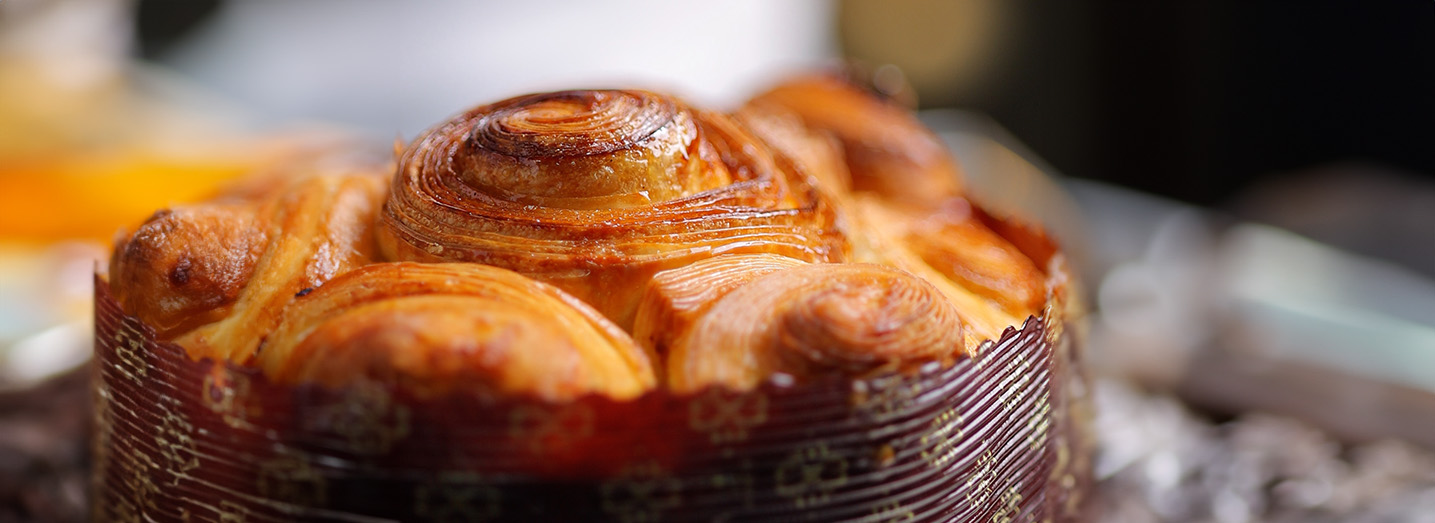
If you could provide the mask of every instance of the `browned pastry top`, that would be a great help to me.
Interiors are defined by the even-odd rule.
[[[786,112],[798,118],[809,128],[830,134],[840,143],[851,177],[852,188],[861,191],[870,191],[909,205],[922,205],[959,195],[961,191],[960,171],[946,146],[908,110],[881,98],[842,77],[833,75],[811,75],[792,79],[748,101],[749,110],[766,112]]]
[[[468,392],[531,395],[560,402],[593,393],[628,399],[659,386],[686,393],[714,385],[747,390],[780,373],[796,380],[828,373],[854,374],[968,357],[986,340],[1038,313],[1047,299],[1045,271],[985,221],[963,196],[956,161],[911,113],[835,78],[802,77],[760,95],[732,115],[699,109],[667,95],[637,90],[563,91],[522,96],[471,109],[427,131],[402,151],[395,166],[337,169],[310,166],[203,204],[162,211],[119,242],[108,276],[119,304],[192,355],[255,365],[278,382],[340,386],[360,379],[393,382],[422,395]]]
[[[726,115],[693,109],[673,98],[642,91],[569,91],[520,97],[471,110],[425,133],[403,153],[377,236],[385,255],[392,260],[474,262],[508,268],[556,286],[594,305],[621,326],[630,326],[640,289],[654,273],[712,256],[742,252],[770,252],[808,261],[841,261],[847,246],[826,203],[778,167],[767,148]]]

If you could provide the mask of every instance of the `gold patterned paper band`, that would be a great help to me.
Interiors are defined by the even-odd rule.
[[[710,388],[685,397],[657,391],[625,402],[594,396],[563,404],[473,397],[414,398],[380,383],[363,383],[338,390],[272,384],[256,371],[208,360],[191,361],[177,345],[156,342],[153,329],[124,314],[102,279],[96,279],[96,521],[608,521],[632,523],[702,521],[1031,522],[1080,520],[1090,472],[1090,443],[1084,423],[1087,407],[1060,260],[1056,257],[1051,297],[1043,314],[984,346],[977,356],[945,367],[935,363],[912,374],[825,378],[797,385],[769,383],[745,394]]]

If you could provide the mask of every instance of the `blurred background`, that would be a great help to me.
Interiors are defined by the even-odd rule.
[[[734,0],[721,2],[370,0],[0,0],[0,521],[80,518],[84,501],[85,362],[88,356],[90,280],[114,233],[162,207],[200,198],[227,180],[318,148],[406,139],[465,107],[531,91],[585,87],[634,86],[668,90],[710,107],[731,107],[791,72],[857,63],[880,84],[914,96],[923,118],[952,145],[977,195],[1003,210],[1037,218],[1057,232],[1084,272],[1091,307],[1089,345],[1103,446],[1095,505],[1105,521],[1435,521],[1435,159],[1435,5],[1427,0],[1383,2],[1288,1]]]

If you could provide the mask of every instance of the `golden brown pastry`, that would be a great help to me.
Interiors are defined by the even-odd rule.
[[[960,171],[945,145],[906,108],[893,104],[837,75],[809,75],[790,80],[750,100],[742,112],[777,114],[771,118],[798,118],[809,128],[829,133],[840,145],[854,190],[874,192],[903,206],[925,206],[961,194]]]
[[[1038,311],[1044,300],[1044,275],[1018,249],[987,227],[961,195],[954,163],[941,144],[906,111],[836,79],[812,77],[785,84],[757,98],[732,116],[694,109],[671,97],[643,91],[569,91],[524,96],[473,109],[431,130],[402,151],[389,187],[372,164],[310,162],[298,171],[254,177],[213,202],[161,212],[119,244],[111,269],[113,292],[123,307],[198,357],[259,364],[273,380],[339,386],[361,378],[397,382],[426,395],[464,389],[565,400],[592,393],[631,398],[665,380],[680,393],[714,385],[748,389],[778,372],[802,378],[830,371],[857,372],[962,356]]]
[[[1065,310],[1064,263],[1047,238],[967,204],[948,158],[905,111],[843,86],[798,84],[729,116],[693,109],[670,97],[641,91],[572,91],[525,96],[477,108],[431,130],[404,149],[386,178],[315,163],[300,176],[252,177],[217,201],[163,212],[118,245],[109,289],[96,285],[96,514],[103,520],[163,519],[191,513],[198,519],[422,521],[458,516],[506,520],[650,520],[901,519],[950,520],[1031,514],[1076,521],[1090,456],[1080,436],[1083,392]],[[158,327],[165,344],[135,331],[126,312]],[[1055,314],[1023,323],[1038,306]],[[932,488],[895,488],[915,477]]]
[[[474,262],[508,268],[556,286],[593,305],[621,326],[631,326],[640,291],[654,273],[709,257],[732,253],[768,252],[810,261],[839,261],[844,258],[845,240],[835,227],[833,213],[815,191],[779,168],[765,147],[726,115],[693,109],[670,97],[643,91],[568,91],[524,96],[473,109],[425,133],[404,152],[377,235],[383,252],[393,260]]]
[[[736,254],[706,259],[687,266],[658,273],[648,284],[637,312],[633,333],[635,340],[658,357],[665,358],[668,353],[668,346],[686,326],[691,324],[720,298],[736,288],[749,283],[756,278],[770,273],[806,264],[800,260],[772,254]]]
[[[656,386],[652,364],[629,336],[584,303],[551,286],[496,267],[462,263],[422,264],[401,262],[370,265],[338,277],[296,301],[259,355],[258,363],[271,378],[284,383],[315,383],[335,387],[366,379],[398,385],[421,395],[435,396],[461,389],[499,395],[527,395],[553,401],[566,401],[594,392],[617,398],[631,398]]]
[[[118,242],[109,273],[114,294],[125,310],[155,327],[161,339],[173,339],[187,349],[193,358],[212,357],[243,363],[251,357],[265,336],[279,323],[284,308],[296,295],[309,291],[337,275],[372,261],[375,251],[372,228],[386,188],[380,165],[353,172],[346,165],[343,171],[291,172],[292,180],[274,179],[277,186],[267,190],[246,189],[206,204],[189,205],[158,213],[136,231]]]
[[[1046,299],[1045,276],[1035,264],[1015,246],[981,223],[966,199],[954,197],[936,210],[928,213],[909,213],[903,223],[907,227],[903,238],[909,247],[934,269],[965,288],[999,304],[1004,311],[1020,319],[1038,314]]]
[[[728,257],[699,262],[703,266],[680,269],[658,279],[649,292],[668,295],[666,303],[687,305],[667,314],[671,319],[658,335],[658,345],[667,347],[667,385],[677,393],[693,392],[711,385],[741,390],[752,388],[779,372],[801,380],[829,372],[857,373],[966,356],[965,326],[957,307],[925,280],[899,270],[872,264],[801,264],[781,268],[782,262]],[[714,290],[705,294],[688,292],[703,286]],[[696,298],[710,300],[695,308]],[[644,311],[659,314],[658,306]]]
[[[852,190],[852,182],[840,142],[829,133],[822,130],[807,127],[796,113],[771,104],[749,103],[734,113],[734,117],[770,148],[779,165],[819,188],[826,197],[839,201],[847,197]]]
[[[806,173],[821,186],[839,188],[825,191],[839,213],[839,223],[852,243],[851,260],[897,267],[926,279],[956,303],[972,326],[970,346],[999,337],[1003,330],[1037,313],[1045,297],[1044,276],[1019,250],[976,218],[962,194],[957,165],[943,144],[907,110],[836,76],[806,76],[789,81],[751,100],[736,116],[772,147],[777,158],[797,165],[793,170]]]
[[[126,311],[154,327],[163,340],[201,325],[217,321],[227,315],[252,274],[256,263],[268,242],[268,231],[258,223],[254,206],[243,203],[213,203],[162,210],[154,214],[131,236],[119,243],[111,260],[109,275],[115,298]]]
[[[993,301],[947,277],[927,263],[914,249],[907,234],[910,219],[872,195],[857,195],[853,201],[855,229],[853,258],[859,261],[890,266],[913,274],[929,282],[960,310],[964,319],[971,326],[966,341],[969,348],[974,348],[984,341],[998,339],[1007,327],[1020,324],[1025,318],[1008,313]]]

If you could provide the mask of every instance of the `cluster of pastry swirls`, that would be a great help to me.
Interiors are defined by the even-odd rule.
[[[395,164],[348,162],[321,157],[262,176],[210,202],[164,210],[118,241],[108,276],[121,306],[197,358],[208,357],[257,366],[275,381],[339,386],[357,379],[383,379],[427,395],[462,389],[563,400],[594,393],[625,399],[662,386],[681,393],[716,385],[745,390],[779,373],[801,379],[826,372],[860,373],[967,356],[981,342],[1037,312],[1045,297],[1044,275],[1014,246],[982,224],[964,198],[955,164],[942,144],[907,111],[834,77],[812,76],[781,84],[731,114],[702,110],[665,95],[642,91],[568,91],[523,96],[469,110],[426,132],[402,150]]]

